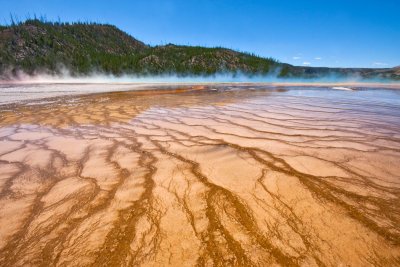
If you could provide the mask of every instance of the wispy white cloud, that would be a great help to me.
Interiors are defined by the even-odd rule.
[[[293,60],[298,60],[302,58],[298,56],[297,56],[292,57]]]
[[[304,64],[302,65],[311,65],[311,63],[306,61],[302,63]]]
[[[373,65],[376,66],[386,66],[389,64],[382,62],[374,62]]]
[[[316,57],[313,59],[318,60],[322,60],[322,57]]]

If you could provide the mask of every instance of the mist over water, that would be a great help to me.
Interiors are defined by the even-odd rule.
[[[354,83],[360,82],[377,83],[400,83],[395,81],[381,78],[366,79],[358,75],[351,75],[344,77],[333,73],[316,78],[280,77],[279,76],[280,69],[279,68],[267,74],[256,74],[252,75],[241,72],[232,73],[228,72],[224,72],[208,75],[185,75],[171,74],[149,75],[142,75],[128,74],[116,75],[99,72],[94,71],[86,75],[72,75],[70,71],[66,68],[61,68],[59,74],[50,74],[46,72],[38,72],[32,75],[19,71],[17,73],[5,72],[0,78],[0,84],[5,83],[94,83],[206,83],[213,82],[220,83],[224,82],[273,83],[279,83],[283,82],[292,83]]]
[[[232,74],[230,73],[220,73],[208,76],[202,76],[156,75],[150,76],[128,75],[128,74],[117,76],[98,72],[94,72],[88,75],[76,76],[71,74],[68,70],[64,69],[60,74],[39,73],[34,75],[30,75],[20,72],[5,79],[0,79],[0,105],[32,100],[62,96],[96,93],[123,91],[130,91],[152,89],[164,89],[160,85],[185,85],[217,83],[253,83],[271,85],[287,86],[303,84],[313,86],[325,86],[335,90],[349,91],[353,90],[351,86],[358,85],[381,87],[400,87],[400,83],[381,79],[367,80],[356,77],[351,77],[344,79],[335,75],[331,75],[316,79],[284,78],[279,78],[276,74],[264,75],[255,75],[251,76],[241,73]]]

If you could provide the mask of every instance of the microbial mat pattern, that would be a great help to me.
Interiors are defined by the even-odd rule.
[[[0,266],[7,266],[324,266],[400,266],[400,92],[394,90],[366,89],[343,91],[326,88],[274,88],[206,85],[134,92],[118,92],[56,98],[27,104],[9,104],[0,107]],[[379,92],[388,98],[377,97]]]

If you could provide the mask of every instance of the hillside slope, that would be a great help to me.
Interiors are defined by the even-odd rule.
[[[153,74],[204,75],[212,75],[218,73],[242,73],[248,75],[262,75],[269,74],[284,77],[315,78],[328,75],[351,76],[357,76],[365,78],[377,78],[399,79],[399,72],[392,69],[348,69],[299,67],[277,62],[271,58],[264,58],[223,48],[208,48],[196,46],[181,46],[169,44],[164,46],[149,46],[111,25],[88,23],[58,23],[42,22],[38,20],[28,20],[17,25],[5,26],[0,26],[0,74],[2,79],[17,75],[20,70],[30,75],[40,72],[57,73],[66,68],[74,75],[88,74],[97,71],[116,75],[127,74],[137,74],[142,75]]]

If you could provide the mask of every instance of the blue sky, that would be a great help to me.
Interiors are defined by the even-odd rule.
[[[28,14],[46,15],[47,19],[67,21],[86,20],[113,24],[140,40],[152,45],[169,43],[193,45],[220,46],[255,53],[261,56],[273,57],[281,61],[296,65],[356,67],[391,67],[400,65],[400,0],[302,0],[258,1],[212,0],[208,1],[172,0],[114,1],[91,0],[80,1],[76,0],[1,0],[0,19],[3,24],[10,19],[10,12],[23,20]]]

